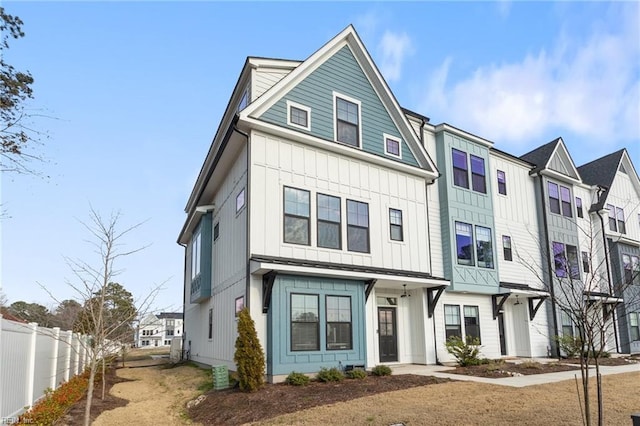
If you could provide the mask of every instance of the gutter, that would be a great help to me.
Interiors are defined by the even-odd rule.
[[[537,175],[539,179],[542,213],[543,217],[544,235],[547,253],[546,259],[547,261],[547,270],[550,284],[549,289],[552,312],[552,321],[554,329],[554,334],[557,334],[558,330],[557,310],[555,298],[554,286],[553,269],[551,259],[551,255],[552,253],[550,247],[547,213],[547,207],[545,201],[543,177],[538,171]],[[560,347],[556,342],[555,347],[556,357],[561,358]]]
[[[250,307],[250,291],[251,287],[250,270],[250,219],[251,197],[250,174],[251,167],[250,152],[250,139],[248,134],[238,129],[236,125],[238,120],[238,115],[236,115],[232,124],[231,130],[236,132],[245,137],[247,142],[246,165],[246,175],[245,198],[245,211],[246,231],[245,242],[246,258],[245,281],[245,307]]]

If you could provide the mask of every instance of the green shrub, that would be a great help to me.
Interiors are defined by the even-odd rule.
[[[378,376],[387,376],[392,374],[392,372],[391,368],[385,365],[377,365],[371,371],[373,375]]]
[[[322,382],[338,382],[344,380],[344,375],[341,371],[334,367],[330,369],[322,368],[318,373],[316,378]]]
[[[264,386],[265,362],[264,354],[255,329],[255,324],[251,317],[247,308],[245,308],[239,313],[238,324],[238,336],[236,340],[234,358],[237,368],[238,381],[240,389],[247,392],[255,391]]]
[[[520,366],[525,369],[535,369],[537,370],[542,369],[542,365],[538,362],[534,361],[522,361],[524,362],[520,363]]]
[[[487,364],[486,370],[491,372],[501,370],[504,366],[504,361],[502,360],[490,360]]]
[[[561,336],[556,336],[555,339],[558,344],[560,348],[565,354],[566,358],[575,358],[579,357],[583,350],[583,343],[580,337],[576,337],[568,335]]]
[[[310,382],[310,378],[304,374],[300,373],[294,371],[289,374],[285,380],[286,383],[290,385],[298,386],[302,386],[306,385]]]
[[[367,375],[366,371],[359,368],[358,368],[346,372],[346,376],[350,379],[364,379],[368,376]]]
[[[467,337],[466,341],[457,336],[451,336],[445,343],[447,352],[448,352],[456,358],[457,363],[461,366],[468,366],[479,365],[484,362],[479,357],[480,347],[480,343],[479,339],[468,336]]]

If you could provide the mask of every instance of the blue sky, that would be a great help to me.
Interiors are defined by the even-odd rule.
[[[638,171],[640,163],[640,3],[471,2],[343,3],[112,2],[3,2],[4,8],[24,21],[25,38],[13,42],[4,58],[19,69],[28,69],[35,78],[34,97],[28,108],[51,118],[36,119],[34,125],[48,135],[39,151],[48,161],[32,165],[46,177],[2,175],[0,200],[9,217],[1,221],[1,285],[10,302],[22,300],[50,305],[55,303],[39,285],[45,286],[60,300],[76,296],[65,282],[74,278],[63,258],[96,261],[81,221],[88,222],[90,205],[104,215],[120,210],[122,227],[147,221],[123,240],[125,250],[150,245],[119,263],[119,281],[139,299],[160,283],[167,282],[155,302],[156,309],[182,309],[183,250],[175,241],[185,218],[184,206],[247,55],[303,60],[348,25],[352,23],[402,106],[430,117],[433,124],[445,122],[496,142],[494,146],[517,156],[562,135],[577,166],[626,146]]]

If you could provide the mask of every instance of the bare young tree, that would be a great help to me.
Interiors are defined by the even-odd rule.
[[[82,307],[73,330],[88,336],[84,349],[88,354],[89,379],[84,419],[84,424],[89,426],[91,419],[91,407],[94,394],[94,381],[99,368],[102,368],[102,399],[105,395],[105,389],[106,357],[120,351],[124,344],[130,344],[133,337],[132,324],[140,314],[148,311],[157,294],[162,288],[163,283],[152,288],[148,294],[138,301],[134,301],[133,296],[114,280],[123,271],[116,268],[117,261],[143,250],[146,246],[139,247],[131,250],[125,250],[123,241],[126,236],[141,226],[142,222],[122,229],[118,226],[122,215],[118,212],[111,213],[109,217],[104,217],[91,207],[89,223],[81,222],[92,238],[88,241],[98,258],[95,262],[65,258],[74,278],[66,282],[76,293],[76,298]]]

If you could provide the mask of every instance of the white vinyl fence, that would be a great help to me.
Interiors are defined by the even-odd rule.
[[[48,328],[40,327],[35,323],[26,324],[3,319],[0,314],[0,419],[13,419],[28,409],[43,396],[48,388],[55,389],[75,375],[82,373],[89,360],[89,354],[86,349],[89,337],[68,331],[62,331],[58,328]]]

